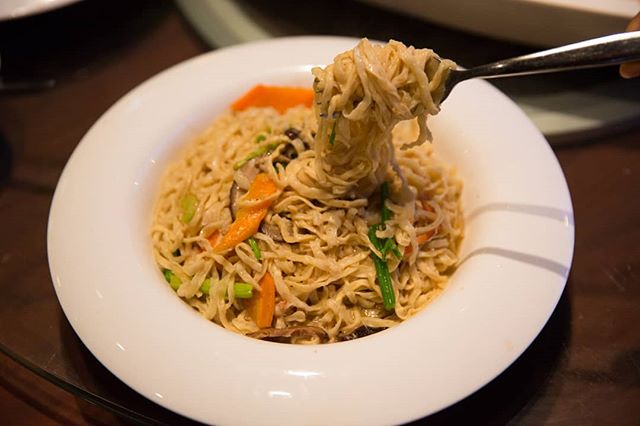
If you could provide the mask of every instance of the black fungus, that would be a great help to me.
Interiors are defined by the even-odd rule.
[[[290,144],[287,144],[282,150],[280,154],[281,156],[286,158],[289,162],[290,161],[298,157],[298,154],[294,146]]]
[[[316,337],[322,342],[327,341],[328,339],[328,334],[324,329],[314,326],[294,326],[280,329],[276,328],[270,328],[262,329],[256,332],[248,334],[250,337],[282,343],[289,343],[293,337],[311,338]]]
[[[300,130],[293,128],[289,128],[285,130],[284,133],[291,141],[300,137]]]
[[[362,326],[350,333],[351,334],[339,336],[338,341],[348,341],[374,334],[381,331],[386,328],[381,328]]]

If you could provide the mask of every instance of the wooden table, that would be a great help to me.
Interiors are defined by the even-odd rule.
[[[88,128],[119,98],[147,78],[172,65],[209,50],[171,2],[151,1],[88,1],[41,16],[0,23],[0,49],[3,78],[56,78],[54,89],[26,92],[0,93],[0,285],[0,350],[9,356],[0,355],[0,424],[112,424],[124,421],[113,412],[141,421],[181,424],[190,422],[147,401],[110,374],[85,348],[70,327],[54,296],[46,256],[46,229],[48,212],[56,182],[69,156]],[[567,179],[575,208],[576,238],[575,257],[567,288],[553,316],[529,349],[497,379],[465,400],[420,422],[428,425],[468,423],[481,424],[617,424],[638,424],[640,417],[640,243],[640,126],[628,122],[625,129],[613,128],[585,134],[572,142],[554,147]],[[358,25],[380,24],[374,38],[391,37],[395,28],[384,21],[386,13],[360,5],[348,7],[369,13]],[[308,29],[280,15],[280,24],[292,34],[321,32],[318,26]],[[356,28],[327,26],[327,34],[361,35]],[[429,29],[426,24],[408,19],[401,33]],[[471,56],[478,64],[492,58],[491,50]],[[528,47],[503,45],[502,51],[525,52]],[[477,38],[476,42],[491,47],[499,42]],[[447,40],[436,38],[434,48],[447,47]],[[459,45],[465,36],[451,33]],[[327,7],[341,7],[334,0]]]

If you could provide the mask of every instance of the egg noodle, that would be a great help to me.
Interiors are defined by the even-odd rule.
[[[454,63],[439,58],[430,49],[416,49],[395,41],[376,46],[364,39],[352,50],[338,55],[330,66],[313,69],[315,98],[313,109],[298,105],[281,113],[270,107],[225,112],[172,163],[164,175],[153,214],[151,233],[155,260],[178,295],[208,319],[234,332],[260,338],[280,338],[293,343],[317,343],[347,340],[390,327],[412,316],[442,291],[457,261],[457,251],[464,231],[460,201],[462,186],[453,169],[435,158],[426,125],[426,115],[438,113],[443,80]],[[228,235],[243,210],[261,207],[247,195],[257,174],[266,176],[277,188],[260,202],[269,207],[251,241],[242,240],[227,250],[214,250],[212,235]],[[270,325],[260,327],[250,307],[253,299],[262,292],[260,281],[268,273],[275,284],[275,301]],[[389,270],[391,294],[384,294],[380,268]],[[238,283],[243,283],[249,295],[239,294]],[[383,251],[376,241],[390,244]]]

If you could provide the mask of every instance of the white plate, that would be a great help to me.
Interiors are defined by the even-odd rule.
[[[55,9],[77,2],[78,0],[2,0],[0,3],[0,21],[24,17],[46,12]]]
[[[444,293],[418,315],[395,328],[354,341],[321,346],[297,346],[258,341],[229,332],[201,318],[167,287],[152,258],[149,234],[150,215],[160,176],[178,148],[209,124],[236,97],[258,82],[277,84],[311,84],[310,65],[329,63],[337,53],[355,46],[356,39],[321,37],[279,38],[204,54],[163,72],[126,95],[99,119],[74,151],[60,179],[51,208],[48,233],[48,253],[55,290],[68,319],[86,346],[110,371],[142,395],[174,411],[200,421],[218,424],[397,424],[428,415],[462,399],[489,382],[514,361],[536,337],[554,309],[564,287],[572,258],[574,231],[571,201],[563,174],[548,144],[531,122],[511,101],[485,82],[472,81],[457,88],[431,123],[438,154],[457,167],[465,183],[463,200],[468,224],[461,264]]]

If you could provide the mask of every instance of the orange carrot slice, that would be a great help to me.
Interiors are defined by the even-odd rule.
[[[256,176],[244,198],[248,200],[257,201],[257,203],[249,207],[239,208],[237,212],[235,221],[231,224],[226,234],[212,245],[214,251],[219,253],[234,247],[257,232],[260,225],[274,200],[267,199],[277,191],[277,185],[266,174],[262,173]]]
[[[208,240],[212,247],[215,247],[219,241],[221,236],[219,230],[215,230],[208,238]]]
[[[312,105],[314,97],[314,93],[311,89],[305,88],[278,86],[256,85],[250,90],[231,104],[232,111],[241,111],[250,107],[272,107],[282,114],[288,109],[300,105],[308,107]]]
[[[275,294],[276,292],[274,279],[269,272],[266,272],[260,281],[260,292],[252,297],[249,308],[249,313],[259,328],[266,328],[270,327],[272,322],[275,308]]]

